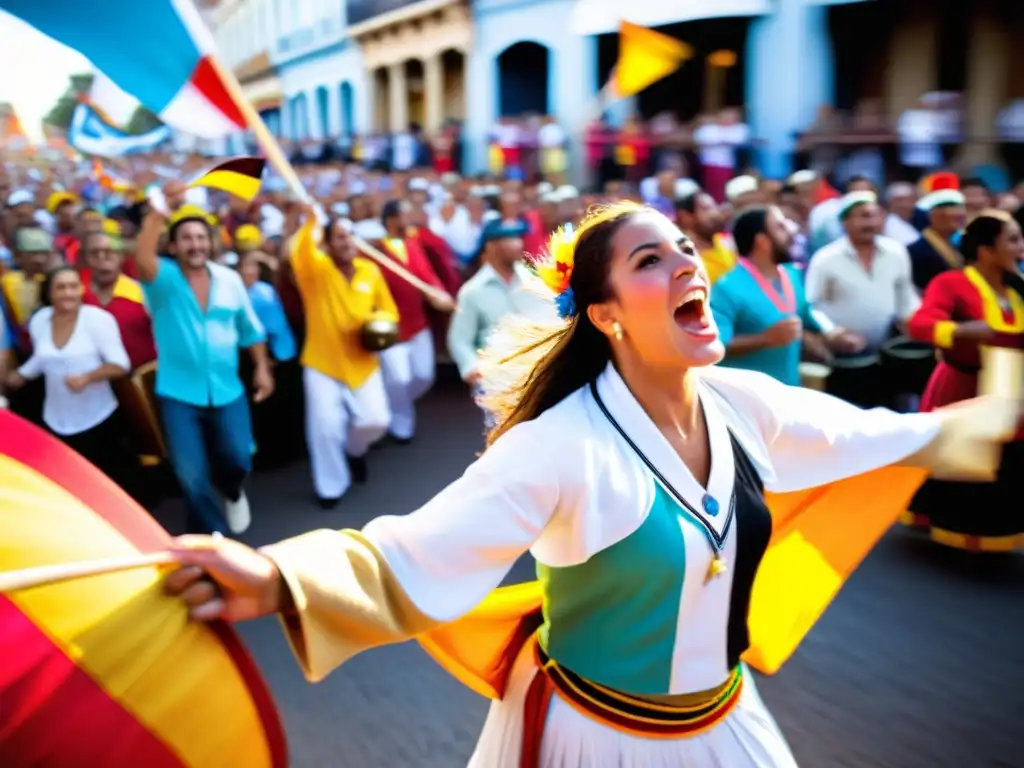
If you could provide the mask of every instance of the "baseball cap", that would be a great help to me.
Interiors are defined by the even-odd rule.
[[[41,228],[31,227],[25,227],[18,230],[16,234],[14,251],[22,253],[36,253],[53,251],[54,247],[52,237]]]

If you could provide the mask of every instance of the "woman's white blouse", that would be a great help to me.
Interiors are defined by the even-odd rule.
[[[130,364],[115,318],[104,309],[86,305],[80,308],[75,328],[66,344],[60,350],[54,345],[52,330],[53,307],[46,307],[33,314],[28,327],[33,347],[33,355],[18,371],[24,378],[33,379],[41,375],[45,378],[44,422],[58,435],[75,435],[95,427],[111,416],[119,405],[109,381],[101,381],[90,384],[78,393],[72,391],[66,384],[67,377],[91,373],[104,364],[113,364],[129,372]]]
[[[398,582],[421,611],[435,619],[448,622],[470,611],[498,586],[518,557],[528,550],[542,564],[553,567],[575,566],[630,536],[642,526],[655,498],[655,478],[599,409],[588,388],[582,388],[536,419],[517,426],[496,441],[459,479],[410,516],[377,518],[363,532],[379,549]],[[730,432],[746,452],[767,490],[785,492],[823,485],[898,462],[927,445],[938,433],[941,418],[934,414],[899,414],[883,409],[865,411],[821,393],[784,385],[758,372],[724,368],[701,370],[699,388],[710,437],[711,471],[707,489],[694,478],[611,366],[597,379],[598,393],[611,414],[660,473],[686,498],[698,506],[704,493],[729,500],[736,477]],[[731,570],[705,588],[702,577],[712,557],[706,541],[694,525],[685,534],[687,574],[679,601],[678,631],[672,653],[671,692],[706,690],[724,680]],[[724,542],[724,556],[731,558],[735,547],[735,525]]]

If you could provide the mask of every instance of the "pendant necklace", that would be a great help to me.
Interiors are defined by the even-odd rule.
[[[597,391],[596,381],[592,381],[590,385],[591,394],[603,414],[653,475],[658,482],[675,501],[687,510],[698,523],[697,527],[703,534],[711,550],[712,558],[704,578],[705,584],[728,571],[728,564],[724,556],[723,551],[735,514],[735,493],[731,494],[724,526],[720,535],[709,521],[682,496],[643,453],[609,412]],[[702,498],[701,505],[704,513],[713,518],[719,515],[721,507],[717,499],[706,491]]]

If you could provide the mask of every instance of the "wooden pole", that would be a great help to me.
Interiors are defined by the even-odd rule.
[[[268,160],[289,186],[292,191],[303,203],[312,204],[313,200],[303,186],[296,172],[284,152],[258,112],[244,94],[240,84],[232,73],[222,65],[216,56],[211,56],[210,61],[251,129]],[[447,296],[444,292],[429,285],[361,238],[353,236],[353,240],[359,250],[389,271],[408,282],[427,296],[436,297]]]
[[[176,561],[172,552],[161,552],[99,559],[95,560],[35,567],[0,573],[0,594],[4,594],[31,589],[71,580],[137,569],[171,564]]]

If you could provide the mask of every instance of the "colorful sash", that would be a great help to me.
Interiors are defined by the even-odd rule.
[[[787,270],[776,266],[782,291],[781,297],[775,286],[745,257],[739,257],[738,262],[751,276],[765,295],[769,298],[782,315],[794,315],[797,309],[795,291]]]
[[[921,233],[925,239],[948,265],[950,268],[957,269],[963,267],[963,257],[947,240],[930,228],[927,228]]]

